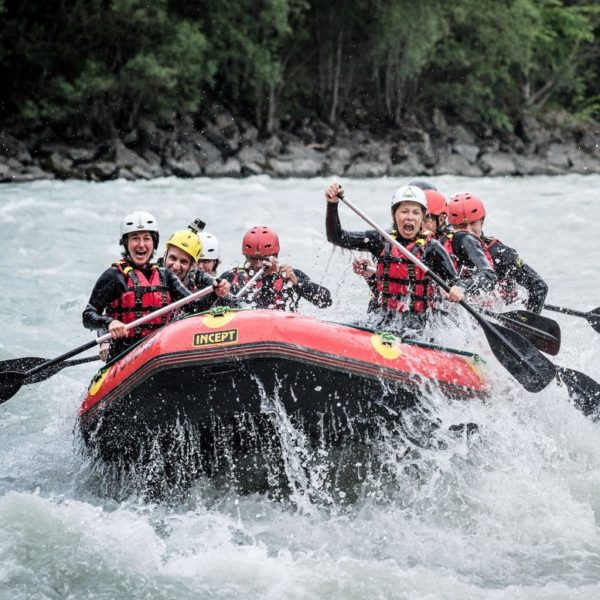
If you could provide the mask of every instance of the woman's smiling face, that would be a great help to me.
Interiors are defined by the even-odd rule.
[[[132,262],[137,267],[142,267],[151,260],[154,250],[154,241],[150,232],[145,231],[130,233],[127,239],[127,249]]]

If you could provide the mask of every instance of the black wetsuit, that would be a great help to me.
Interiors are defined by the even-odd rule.
[[[263,276],[260,280],[260,287],[252,287],[241,300],[249,303],[256,308],[285,310],[293,312],[297,311],[300,299],[305,299],[320,308],[328,308],[332,303],[332,298],[328,289],[314,282],[303,272],[297,269],[293,270],[299,282],[294,286],[282,279],[280,274],[276,273]],[[237,294],[242,288],[247,280],[254,274],[243,268],[229,270],[220,276],[232,284],[232,294]]]
[[[528,293],[526,308],[530,311],[539,314],[541,311],[548,292],[548,287],[546,283],[538,273],[521,259],[516,250],[495,239],[482,236],[482,240],[486,246],[493,260],[495,270],[499,280],[508,286],[518,284],[524,287]]]

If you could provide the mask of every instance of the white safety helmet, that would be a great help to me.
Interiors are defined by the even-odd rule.
[[[212,234],[204,232],[198,233],[202,246],[202,250],[199,256],[199,260],[220,260],[220,245],[218,239]]]
[[[142,231],[159,232],[158,225],[156,218],[150,213],[142,211],[137,211],[126,215],[123,219],[122,218],[120,229],[121,236],[137,231]]]
[[[415,202],[421,206],[426,213],[427,211],[427,199],[425,193],[421,188],[414,185],[405,185],[398,188],[392,197],[391,206],[393,213],[398,203],[406,201]]]
[[[159,242],[159,232],[157,220],[151,213],[143,211],[135,211],[135,212],[128,214],[122,219],[120,227],[121,239],[121,243],[127,250],[127,235],[134,232],[145,231],[150,232],[154,242],[154,250],[157,249]]]

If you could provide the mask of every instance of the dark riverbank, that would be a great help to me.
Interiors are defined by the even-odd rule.
[[[452,124],[438,111],[430,124],[407,123],[402,127],[383,133],[374,133],[366,129],[350,129],[342,124],[335,130],[323,122],[305,124],[264,137],[253,125],[224,111],[213,111],[212,117],[197,120],[187,117],[160,124],[145,122],[132,131],[104,140],[98,140],[86,135],[68,139],[50,130],[23,132],[13,128],[0,128],[0,182],[18,182],[45,179],[79,179],[101,181],[122,178],[134,180],[167,176],[188,177],[240,177],[262,174],[278,177],[308,177],[334,175],[354,177],[457,175],[472,176],[556,175],[572,173],[600,173],[600,124],[592,121],[573,123],[567,114],[555,113],[542,122],[531,117],[522,119],[515,127],[515,133],[501,133],[476,125]]]

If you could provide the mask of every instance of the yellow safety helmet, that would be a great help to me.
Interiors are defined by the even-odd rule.
[[[166,242],[166,246],[174,246],[189,254],[196,262],[202,251],[202,244],[197,234],[188,229],[175,231]]]

